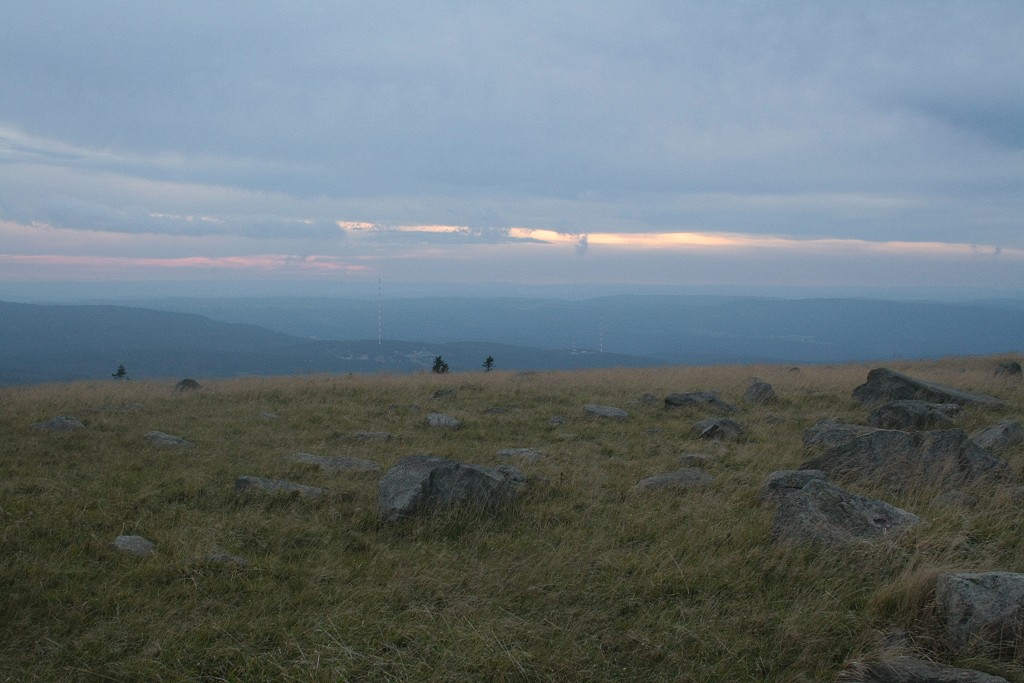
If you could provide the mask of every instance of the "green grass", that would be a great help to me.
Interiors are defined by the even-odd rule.
[[[169,383],[107,382],[8,388],[0,393],[0,680],[587,681],[829,681],[848,660],[893,648],[883,640],[894,628],[911,633],[904,650],[1024,681],[1024,660],[985,659],[984,653],[946,651],[931,613],[932,584],[940,571],[1024,570],[1024,514],[1018,500],[1003,491],[982,491],[976,508],[929,506],[934,490],[897,495],[847,486],[913,511],[929,522],[898,541],[840,549],[776,545],[768,537],[775,510],[758,502],[760,484],[771,471],[796,467],[811,455],[801,443],[802,430],[825,416],[863,423],[868,411],[849,397],[872,365],[825,367],[722,367],[523,374],[495,372],[444,375],[259,378],[205,382],[202,392],[175,395]],[[388,468],[407,454],[426,453],[487,465],[499,465],[498,449],[535,446],[547,459],[519,467],[537,479],[516,504],[491,517],[461,509],[389,526],[375,518],[377,474],[327,474],[284,457],[297,451],[371,459]],[[727,445],[701,443],[689,430],[699,413],[666,412],[659,399],[678,391],[713,390],[736,405],[753,375],[772,383],[781,400],[771,406],[741,408],[747,438]],[[892,364],[915,376],[1007,399],[1006,411],[966,410],[957,421],[967,432],[1007,418],[1022,419],[1024,383],[993,376],[994,358]],[[685,451],[717,455],[708,489],[643,496],[626,493],[645,476],[672,470]],[[323,500],[233,495],[234,478],[246,473],[330,488]],[[157,555],[142,559],[120,555],[111,544],[118,534],[140,534],[157,543]],[[29,424],[69,413],[86,422],[86,429],[71,434],[36,433]],[[582,413],[585,402],[613,405],[631,412],[624,424],[591,419]],[[141,437],[152,429],[182,436],[196,445],[188,450],[154,448]],[[422,421],[431,410],[453,414],[465,423],[459,431],[429,430]],[[212,550],[244,556],[248,566],[219,565],[203,559]],[[388,431],[396,436],[388,442],[356,441],[355,431]],[[1024,467],[1024,448],[1006,454],[1017,473]],[[438,388],[457,388],[454,398],[431,399]]]

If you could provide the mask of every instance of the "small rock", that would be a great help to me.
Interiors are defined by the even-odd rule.
[[[772,502],[780,500],[790,493],[801,489],[813,480],[826,480],[824,473],[819,470],[784,470],[773,472],[767,476],[761,488],[759,497],[762,502]]]
[[[544,454],[539,450],[532,448],[520,447],[522,448],[507,448],[499,450],[497,454],[499,457],[517,459],[526,462],[535,462],[544,458]]]
[[[372,472],[381,470],[380,464],[370,461],[348,456],[322,456],[300,452],[290,456],[290,460],[301,463],[315,465],[325,472]]]
[[[616,407],[593,404],[588,404],[584,406],[585,413],[593,416],[620,421],[624,421],[628,419],[628,412]]]
[[[1016,361],[1006,361],[999,363],[995,370],[995,375],[1011,376],[1015,376],[1019,377],[1022,376],[1022,367],[1020,363]]]
[[[508,409],[498,406],[492,406],[487,408],[482,412],[485,414],[505,414],[509,412]]]
[[[550,426],[558,426],[565,425],[567,421],[565,417],[561,416],[552,416],[548,422]]]
[[[113,545],[119,550],[124,553],[140,557],[154,555],[156,551],[154,543],[143,537],[138,535],[120,535],[114,539]]]
[[[734,440],[740,438],[744,433],[743,427],[733,420],[728,418],[709,418],[695,423],[694,430],[701,439],[730,440]]]
[[[237,478],[235,484],[235,494],[241,494],[245,492],[278,493],[296,493],[305,498],[319,497],[328,493],[326,489],[304,485],[284,480],[275,480],[249,475],[244,475]]]
[[[266,411],[260,413],[260,418],[268,420],[274,420],[279,419],[280,416],[275,413]]]
[[[64,415],[60,415],[46,421],[32,424],[30,428],[40,431],[63,432],[69,432],[84,428],[84,424],[75,417]]]
[[[144,438],[150,441],[151,444],[158,447],[193,447],[194,444],[182,438],[159,431],[150,431],[145,434]]]
[[[354,439],[364,441],[388,441],[394,438],[394,434],[383,431],[357,431],[352,434]]]
[[[435,391],[432,396],[433,399],[438,399],[451,398],[457,396],[457,390],[449,388],[447,389],[440,389]]]
[[[668,489],[685,489],[710,485],[714,479],[711,475],[699,469],[693,468],[688,468],[677,471],[659,474],[643,479],[631,488],[631,493],[645,493]]]
[[[838,676],[837,683],[1008,683],[1007,679],[974,670],[958,668],[925,660],[904,656],[898,656],[861,660],[848,663]]]
[[[186,378],[179,381],[175,386],[175,391],[180,393],[200,390],[202,387],[198,381],[190,378]]]
[[[209,564],[242,568],[250,564],[248,560],[243,557],[229,554],[218,550],[207,554],[201,558],[201,561]]]
[[[453,429],[459,429],[462,425],[462,421],[452,416],[439,413],[429,413],[426,418],[426,424],[431,427]]]
[[[713,455],[701,453],[685,453],[678,456],[677,462],[680,467],[689,468],[705,468],[713,465],[718,462],[718,458]]]
[[[718,412],[727,414],[735,412],[737,409],[729,403],[719,400],[715,392],[688,392],[684,393],[675,393],[668,395],[664,400],[665,408],[695,408],[710,409]]]
[[[775,392],[770,383],[755,379],[746,390],[743,396],[743,400],[749,403],[760,404],[774,401],[777,398]]]

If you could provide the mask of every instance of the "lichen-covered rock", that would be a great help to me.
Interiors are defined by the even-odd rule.
[[[740,438],[745,432],[742,426],[732,419],[719,417],[702,420],[694,424],[694,430],[701,439],[729,441]]]
[[[384,522],[396,522],[420,513],[458,506],[473,506],[485,511],[492,511],[510,503],[526,484],[526,476],[517,468],[506,465],[495,468],[480,465],[463,463],[429,455],[415,455],[404,458],[384,475],[378,486],[378,515]]]
[[[156,552],[155,544],[151,541],[139,535],[120,535],[114,539],[113,544],[118,550],[126,554],[140,557],[152,555]]]
[[[497,452],[498,457],[516,459],[525,462],[536,462],[544,458],[544,454],[538,449],[523,447],[517,448],[507,448],[501,449]]]
[[[718,398],[716,392],[686,392],[669,394],[664,400],[665,408],[678,409],[697,408],[725,414],[736,412],[736,407]]]
[[[1000,423],[978,431],[971,435],[971,439],[981,447],[994,452],[1003,451],[1024,441],[1024,429],[1020,422],[1011,420]]]
[[[837,678],[837,683],[1008,683],[1007,679],[974,670],[958,668],[926,660],[905,656],[896,656],[857,660],[847,664]]]
[[[995,370],[995,374],[1010,377],[1022,377],[1022,367],[1020,363],[1016,361],[1006,361],[999,363]]]
[[[433,412],[428,414],[425,420],[426,424],[433,428],[458,429],[462,426],[461,420],[452,416],[440,413]]]
[[[291,461],[318,466],[324,472],[373,472],[381,470],[381,466],[375,462],[349,456],[321,456],[302,452],[293,454],[290,458]]]
[[[714,479],[710,474],[694,467],[681,470],[654,475],[641,480],[631,488],[630,492],[635,494],[662,491],[667,489],[678,490],[704,487],[710,485]]]
[[[864,540],[879,540],[902,532],[918,524],[920,520],[916,515],[881,501],[850,493],[824,480],[815,478],[802,487],[783,496],[772,529],[773,539],[800,542],[809,542],[832,546],[841,546]]]
[[[153,445],[159,447],[179,448],[184,447],[184,448],[193,447],[194,444],[182,438],[159,431],[150,431],[143,436]]]
[[[844,423],[831,419],[821,420],[811,427],[805,430],[802,437],[803,444],[809,446],[834,447],[852,440],[857,437],[876,431],[874,427]]]
[[[776,400],[776,394],[771,384],[758,379],[755,379],[744,392],[743,399],[746,403],[761,404],[771,402]]]
[[[801,489],[814,479],[826,480],[824,473],[819,470],[783,470],[770,473],[762,485],[759,496],[761,502],[771,502],[780,500],[790,493]]]
[[[273,480],[261,477],[249,475],[244,475],[237,478],[235,482],[235,494],[251,492],[272,494],[283,493],[295,493],[304,498],[310,498],[322,496],[329,492],[326,489],[304,485],[284,480]]]

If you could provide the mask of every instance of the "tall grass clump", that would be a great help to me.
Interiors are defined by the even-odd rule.
[[[840,549],[771,541],[774,508],[758,501],[759,486],[771,471],[796,468],[809,457],[801,432],[824,417],[863,423],[867,410],[849,397],[872,365],[801,367],[761,366],[528,373],[505,372],[210,380],[196,393],[174,393],[172,382],[83,383],[7,388],[0,391],[0,680],[593,681],[829,681],[847,661],[895,649],[1024,680],[1024,661],[945,650],[933,612],[934,578],[943,571],[1024,570],[1021,502],[1009,489],[973,489],[977,506],[933,506],[933,492],[849,489],[909,509],[927,522],[902,538]],[[328,473],[286,457],[297,452],[354,456],[390,467],[409,454],[425,453],[486,465],[504,464],[500,448],[535,447],[546,457],[519,465],[531,481],[515,503],[492,514],[457,508],[388,525],[376,519],[376,486],[381,473]],[[1022,414],[1023,383],[993,376],[993,358],[957,358],[892,364],[895,370],[1008,400],[1007,411],[965,410],[957,425],[969,431]],[[699,441],[691,427],[703,414],[664,410],[662,399],[671,392],[712,390],[736,406],[747,436],[725,444]],[[629,491],[642,478],[676,469],[682,453],[709,453],[714,482],[705,488],[643,495]],[[250,474],[330,489],[321,497],[234,495],[235,477]],[[123,556],[111,543],[120,534],[144,535],[158,548],[150,557]],[[63,435],[32,430],[29,425],[59,414],[78,416],[86,428]],[[768,405],[745,405],[740,398],[754,376],[772,383],[779,399]],[[590,403],[618,406],[631,414],[623,423],[589,418],[581,407]],[[154,429],[189,439],[193,448],[156,448],[142,437]],[[459,431],[430,429],[423,419],[432,410],[461,418]],[[1024,452],[1019,445],[1005,455],[1016,472],[1024,466]],[[356,432],[388,432],[389,440],[359,439]]]

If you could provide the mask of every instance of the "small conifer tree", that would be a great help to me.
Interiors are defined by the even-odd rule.
[[[494,357],[489,355],[482,364],[486,372],[491,371],[494,365]]]
[[[448,372],[450,366],[443,360],[442,356],[436,356],[433,365],[432,370],[434,373],[441,374]]]
[[[126,379],[127,373],[124,365],[120,363],[115,373],[112,373],[112,377],[115,379],[120,380]]]

